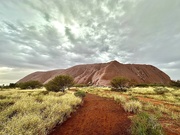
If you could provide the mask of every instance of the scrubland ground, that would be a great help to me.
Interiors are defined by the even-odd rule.
[[[71,113],[75,110],[76,106],[80,104],[82,100],[78,97],[74,96],[74,92],[70,92],[70,91],[64,93],[60,92],[49,92],[44,89],[28,90],[20,90],[15,89],[11,90],[8,90],[0,91],[0,134],[3,135],[33,135],[37,134],[42,135],[48,134],[56,125],[61,123],[70,116]]]
[[[140,130],[153,129],[149,134],[158,135],[164,135],[163,131],[161,130],[161,126],[167,135],[180,135],[180,89],[174,88],[161,88],[155,87],[139,88],[137,87],[128,89],[127,92],[123,92],[111,91],[111,89],[107,87],[76,87],[71,89],[71,91],[66,91],[65,93],[59,92],[49,92],[44,89],[28,90],[19,90],[17,89],[0,91],[0,134],[5,135],[5,134],[12,135],[31,135],[38,134],[36,135],[55,134],[84,134],[84,133],[92,135],[101,134],[107,135],[116,134],[127,134],[139,135],[142,131]],[[82,103],[82,99],[74,95],[84,96],[82,91],[89,93],[84,99],[84,104],[77,112],[72,114],[72,117],[63,123],[75,109],[78,105]],[[52,129],[60,124],[62,126],[58,126],[52,133]],[[78,91],[76,95],[72,90]],[[140,120],[144,121],[139,122]],[[146,113],[139,113],[144,112]]]
[[[158,91],[159,92],[156,91],[157,87],[150,87],[142,88],[134,87],[136,88],[131,88],[125,92],[119,92],[111,91],[111,89],[106,87],[84,87],[82,88],[77,88],[80,90],[84,91],[88,93],[95,94],[102,97],[114,99],[117,103],[120,103],[122,107],[123,106],[125,111],[129,112],[133,112],[135,113],[139,111],[143,111],[153,115],[158,121],[162,126],[167,135],[179,135],[180,133],[180,89],[176,88],[172,88],[164,87],[160,88],[161,91],[166,90],[166,92],[162,93]]]

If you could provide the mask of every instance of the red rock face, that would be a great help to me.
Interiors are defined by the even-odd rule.
[[[44,72],[36,72],[29,75],[25,77],[18,81],[18,83],[21,82],[25,82],[31,80],[37,80],[45,84],[56,76],[59,75],[69,75],[73,77],[74,77],[74,79],[75,83],[82,84],[86,84],[90,83],[97,86],[109,86],[111,81],[114,77],[119,76],[127,78],[136,82],[136,83],[140,83],[155,84],[153,83],[160,84],[169,84],[171,80],[169,76],[157,68],[151,65],[128,64],[123,64],[116,61],[111,61],[113,62],[94,64],[79,65],[66,69],[62,69]]]

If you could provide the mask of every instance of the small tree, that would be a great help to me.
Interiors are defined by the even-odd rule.
[[[9,88],[16,88],[16,86],[17,88],[16,83],[10,83],[9,86]]]
[[[60,75],[58,76],[57,76],[46,84],[45,87],[48,91],[52,91],[56,92],[60,91],[64,92],[65,89],[71,87],[73,84],[73,78],[71,76],[65,75]]]
[[[116,77],[112,79],[111,84],[112,87],[116,89],[114,90],[126,91],[126,88],[130,86],[130,82],[127,78],[121,77]]]
[[[22,89],[30,89],[41,88],[43,85],[38,81],[31,80],[33,81],[28,81],[23,83],[19,83],[18,86]]]
[[[170,84],[171,86],[180,87],[180,80],[174,81],[173,79]]]

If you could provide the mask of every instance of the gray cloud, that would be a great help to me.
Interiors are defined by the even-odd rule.
[[[0,45],[1,49],[0,58],[0,72],[1,76],[0,81],[4,83],[19,79],[29,73],[38,70],[48,70],[58,68],[64,68],[72,66],[76,64],[100,62],[105,62],[116,59],[117,60],[124,63],[141,63],[154,65],[166,72],[173,79],[180,79],[178,75],[180,72],[180,56],[179,52],[180,34],[180,7],[179,9],[180,4],[179,0],[170,1],[168,0],[153,0],[149,1],[141,0],[120,0],[114,1],[106,0],[102,1],[94,0],[91,1],[87,0],[72,0],[53,0],[49,1],[45,0],[20,0],[18,3],[13,0],[0,1],[0,6],[1,10],[0,15]]]

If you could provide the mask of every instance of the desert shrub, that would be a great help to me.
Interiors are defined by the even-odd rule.
[[[173,79],[170,84],[171,86],[180,87],[180,80],[174,81]]]
[[[10,83],[8,87],[11,88],[16,88],[17,86],[17,84],[15,83]]]
[[[124,104],[126,102],[126,98],[122,96],[118,95],[114,95],[113,97],[116,102],[119,103]]]
[[[41,83],[38,81],[26,81],[28,82],[20,83],[16,86],[19,86],[21,90],[22,89],[32,89],[41,88],[43,86],[42,83]]]
[[[141,109],[142,111],[142,103],[138,101],[132,100],[131,100],[127,102],[123,105],[124,110],[127,112],[131,112],[136,113],[140,111]]]
[[[121,91],[127,91],[127,87],[131,86],[130,85],[130,83],[129,79],[122,77],[116,77],[112,79],[110,83],[111,83],[112,89],[112,90]]]
[[[65,75],[61,75],[57,76],[46,84],[45,83],[45,87],[48,91],[52,91],[56,92],[60,91],[64,92],[65,88],[68,88],[73,85],[73,78],[71,76]]]
[[[117,88],[112,87],[111,90],[112,91],[127,92],[128,88],[125,87]]]
[[[154,116],[144,112],[141,112],[139,113],[135,116],[132,118],[131,133],[133,135],[162,135],[165,133],[163,133],[161,125],[157,122],[157,120]]]
[[[156,83],[154,84],[150,84],[150,86],[155,87],[165,87],[167,85],[161,84]]]
[[[161,94],[162,95],[170,91],[164,87],[158,87],[153,90],[158,94]]]
[[[139,87],[149,87],[149,85],[144,83],[142,84],[137,84],[134,86]]]
[[[76,96],[79,97],[85,97],[85,92],[80,90],[79,90],[73,94]]]

